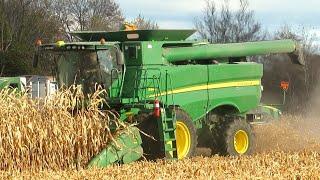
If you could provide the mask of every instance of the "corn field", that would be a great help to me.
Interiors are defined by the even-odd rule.
[[[302,117],[286,116],[278,122],[265,126],[258,126],[254,128],[256,132],[255,154],[248,156],[233,157],[211,156],[206,157],[202,155],[195,157],[177,161],[171,161],[159,160],[155,162],[141,161],[120,166],[116,165],[102,169],[85,169],[86,165],[91,158],[103,149],[108,142],[112,140],[112,134],[109,128],[111,123],[115,123],[120,130],[127,126],[115,120],[115,115],[108,111],[102,112],[99,108],[104,102],[102,96],[106,91],[98,91],[89,97],[85,97],[79,88],[73,87],[65,91],[60,92],[49,98],[37,101],[31,100],[26,95],[8,90],[0,92],[0,143],[0,179],[7,179],[142,179],[276,179],[311,179],[318,178],[320,174],[320,144],[318,138],[320,134],[320,124],[315,117],[307,119]]]
[[[98,91],[89,97],[85,97],[79,88],[73,87],[48,98],[36,101],[31,100],[24,94],[20,94],[11,90],[3,90],[0,94],[0,170],[28,170],[59,169],[80,168],[84,167],[90,158],[101,150],[112,137],[109,126],[112,121],[109,117],[113,117],[110,112],[103,113],[99,110],[99,106],[103,103],[103,98],[100,98],[104,91]],[[124,126],[118,123],[119,128]]]
[[[79,170],[71,169],[62,170],[29,171],[20,172],[16,171],[1,171],[0,176],[4,179],[315,179],[319,178],[320,172],[320,144],[316,137],[317,126],[316,122],[312,128],[303,127],[308,121],[312,122],[314,120],[307,120],[300,117],[286,116],[281,121],[265,126],[261,126],[255,127],[256,135],[256,153],[252,155],[235,157],[211,156],[206,157],[201,156],[175,161],[171,161],[159,160],[155,162],[141,161],[123,165],[116,165],[101,169],[83,169]]]

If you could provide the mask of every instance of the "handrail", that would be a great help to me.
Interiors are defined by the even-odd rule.
[[[110,74],[111,81],[110,92],[110,96],[111,98],[113,96],[112,92],[113,86],[112,88],[113,83],[113,79],[114,80],[119,78],[115,78],[113,77],[114,71],[116,73],[117,77],[119,77],[119,72],[121,71],[117,70],[119,69],[113,68],[111,70],[111,76]],[[116,88],[120,87],[119,86],[119,80],[117,86]]]

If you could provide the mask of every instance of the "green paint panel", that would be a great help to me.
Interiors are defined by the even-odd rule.
[[[262,76],[262,65],[255,63],[240,63],[238,64],[188,65],[162,66],[150,66],[147,70],[142,67],[135,66],[131,66],[127,68],[123,90],[122,97],[125,98],[139,99],[140,101],[147,100],[154,100],[156,97],[167,105],[178,105],[187,112],[195,121],[203,116],[209,111],[221,105],[232,105],[238,108],[241,114],[251,109],[256,107],[259,103],[261,95],[261,91],[260,80]],[[256,84],[251,85],[252,81]],[[137,79],[135,82],[131,79]]]
[[[261,86],[260,81],[262,77],[263,73],[263,68],[261,64],[253,63],[239,63],[235,64],[224,64],[212,65],[208,66],[208,71],[209,83],[228,83],[225,85],[229,87],[209,89],[208,93],[209,99],[209,105],[208,109],[211,110],[217,107],[224,105],[230,105],[237,108],[240,113],[244,113],[255,107],[259,104],[261,96]]]
[[[26,82],[24,82],[23,81],[21,77],[0,77],[0,90],[7,88],[16,89],[19,91],[23,91],[25,90],[25,86],[24,88]],[[25,81],[25,77],[24,80]]]
[[[280,120],[279,119],[282,113],[281,110],[271,106],[265,105],[259,105],[258,108],[260,111],[261,112],[264,114],[265,114],[269,115],[272,119],[276,120]]]

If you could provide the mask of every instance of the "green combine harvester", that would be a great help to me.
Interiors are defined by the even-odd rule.
[[[26,91],[26,83],[27,85],[26,78],[24,77],[0,77],[0,90],[7,89],[7,88],[14,89],[15,89],[20,92]]]
[[[263,74],[263,65],[253,62],[247,62],[246,57],[251,56],[275,53],[287,53],[294,54],[297,50],[297,43],[292,40],[282,40],[224,44],[211,44],[199,41],[190,41],[186,39],[196,32],[193,30],[133,30],[129,31],[107,32],[73,32],[72,35],[78,37],[82,41],[66,43],[62,41],[52,44],[38,45],[38,54],[51,53],[55,54],[56,68],[55,76],[59,86],[81,85],[85,93],[92,93],[97,83],[108,90],[108,97],[105,97],[111,109],[119,113],[121,121],[138,124],[130,129],[130,132],[122,132],[116,137],[116,141],[109,144],[101,153],[96,155],[88,164],[89,167],[104,167],[114,163],[128,163],[145,157],[151,160],[160,158],[173,159],[180,159],[193,156],[197,147],[206,147],[211,148],[213,153],[224,155],[243,155],[252,153],[254,137],[250,126],[256,123],[263,123],[265,115],[276,117],[280,116],[280,111],[274,107],[261,105],[260,101],[262,88],[261,81]],[[35,56],[34,66],[36,66],[40,56]],[[294,58],[293,62],[299,64],[304,63]]]

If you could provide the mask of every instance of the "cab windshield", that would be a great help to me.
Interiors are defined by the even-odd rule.
[[[88,51],[65,51],[57,53],[56,60],[56,76],[59,87],[63,87],[64,86],[68,87],[74,84],[78,84],[82,85],[84,93],[93,93],[97,85],[99,85],[107,89],[111,86],[111,74],[114,69],[120,69],[117,66],[116,51],[112,49],[108,50]]]

